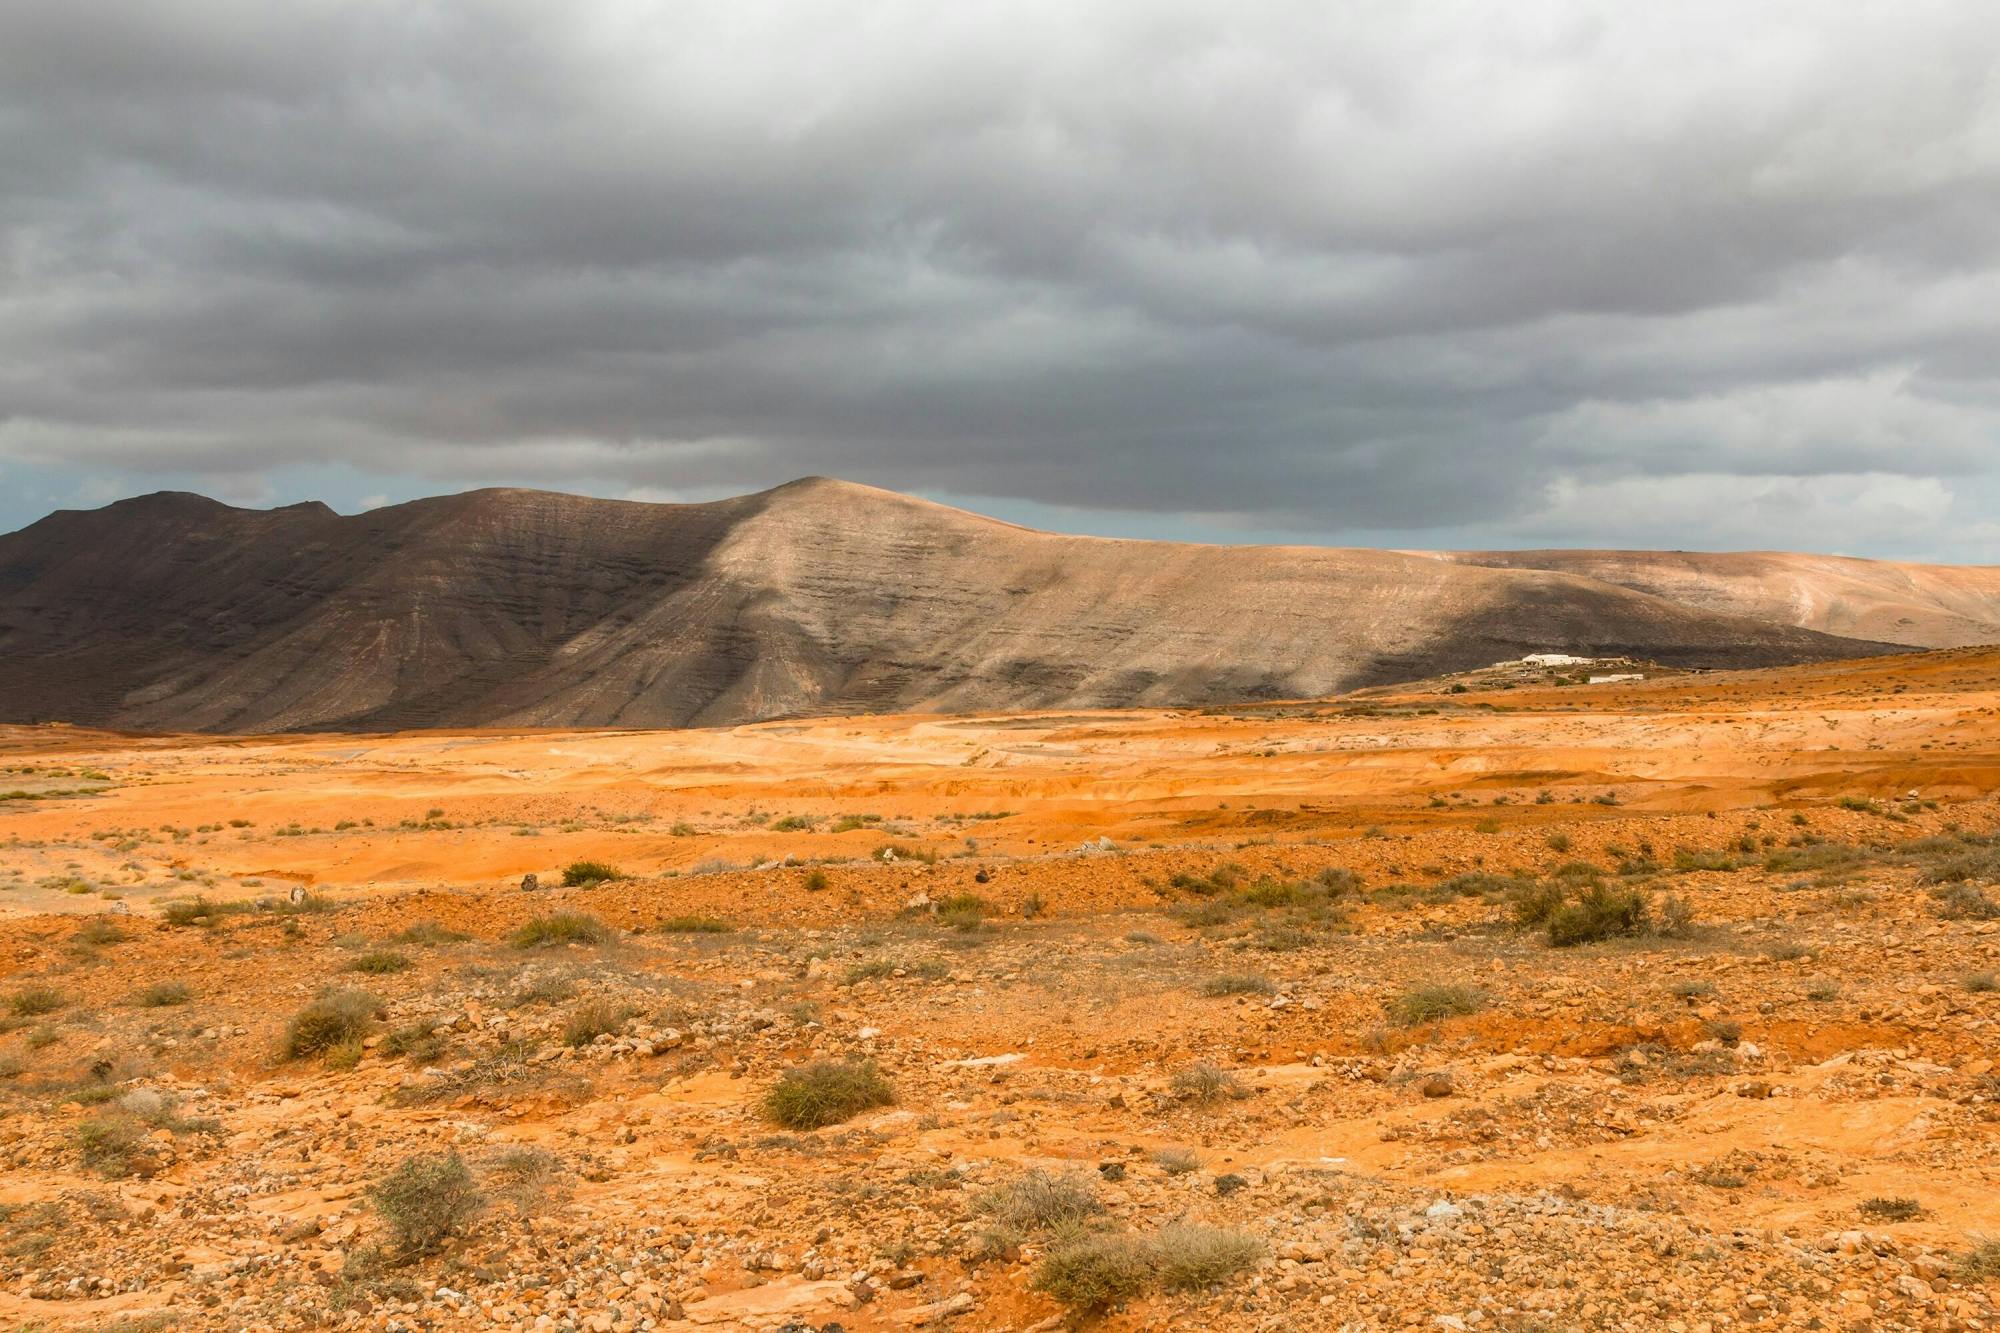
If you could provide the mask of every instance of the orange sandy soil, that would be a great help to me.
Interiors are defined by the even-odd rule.
[[[1999,850],[1956,836],[2000,829],[2000,654],[1969,650],[1807,669],[1455,694],[1435,685],[1348,701],[1194,712],[825,719],[689,732],[481,732],[245,738],[120,736],[51,726],[0,731],[0,1327],[1054,1329],[1067,1319],[1133,1328],[1989,1328],[2000,1322],[2000,1150],[2000,997],[1984,981],[2000,965]],[[1108,1312],[1072,1311],[1034,1285],[1059,1237],[1028,1227],[997,1235],[990,1197],[1030,1170],[1078,1173],[1105,1207],[1095,1224],[1145,1238],[1180,1220],[1234,1228],[1262,1246],[1252,1266],[1178,1292],[1160,1274]],[[1513,885],[1580,861],[1692,925],[1563,950],[1509,921]],[[470,1163],[490,1206],[430,1255],[392,1254],[368,1189],[406,1157],[447,1151]],[[758,1101],[782,1070],[822,1057],[874,1060],[897,1102],[810,1133],[767,1124]],[[365,988],[380,1004],[365,1044],[328,1059],[282,1057],[287,1018],[326,987]],[[553,912],[587,913],[621,932],[603,945],[515,948],[509,933]],[[1458,986],[1468,1012],[1409,1022],[1398,1002],[1422,986]],[[1255,900],[1240,890],[1339,869],[1361,881]],[[611,1009],[611,1032],[572,1048],[563,1028],[588,1005]],[[626,879],[564,889],[561,868],[580,858],[615,864]],[[162,909],[194,896],[247,909],[171,925]],[[1207,1101],[1173,1078],[1203,1063],[1237,1084]],[[523,1147],[545,1150],[536,1189],[507,1183]],[[1200,1165],[1170,1172],[1152,1153],[1189,1148]],[[187,987],[182,1003],[137,1002],[163,982]],[[1233,865],[1229,888],[1173,884]],[[370,975],[356,961],[386,952],[409,965]],[[1205,995],[1220,976],[1247,977],[1245,994]]]

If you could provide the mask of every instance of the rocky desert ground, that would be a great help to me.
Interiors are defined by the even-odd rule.
[[[843,718],[688,731],[488,731],[214,738],[16,726],[0,739],[0,1323],[22,1329],[1230,1329],[1985,1329],[2000,1321],[2000,652],[1964,650],[1803,668],[1593,684],[1474,677],[1329,702],[1236,709]]]

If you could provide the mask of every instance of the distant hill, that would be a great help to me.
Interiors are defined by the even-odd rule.
[[[130,729],[256,731],[498,725],[703,726],[810,713],[1190,704],[1308,696],[1432,676],[1541,651],[1642,658],[1682,667],[1746,667],[1874,655],[1894,644],[1968,643],[2000,619],[1993,574],[1815,558],[1546,553],[1440,555],[1305,547],[1234,547],[1100,539],[1042,533],[871,487],[815,478],[711,504],[657,505],[518,490],[479,490],[344,516],[316,503],[258,512],[172,492],[52,515],[0,541],[0,721],[64,720]]]

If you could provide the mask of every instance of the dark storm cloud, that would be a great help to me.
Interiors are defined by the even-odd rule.
[[[2000,20],[1987,5],[1210,4],[454,3],[27,3],[0,17],[0,468],[138,490],[163,477],[261,478],[332,457],[399,493],[497,480],[649,494],[753,486],[816,471],[942,494],[1182,516],[1219,529],[1395,539],[1802,545],[2000,558],[1991,506],[2000,498]]]

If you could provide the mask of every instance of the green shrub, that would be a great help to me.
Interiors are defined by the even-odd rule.
[[[1555,947],[1567,947],[1619,937],[1635,936],[1643,932],[1648,924],[1649,908],[1646,895],[1638,890],[1615,890],[1593,886],[1572,902],[1563,906],[1548,919],[1546,926],[1549,943]]]
[[[815,868],[804,877],[802,887],[809,892],[820,892],[826,890],[829,885],[829,878],[824,870]]]
[[[600,883],[620,880],[625,877],[616,867],[604,862],[588,860],[578,860],[565,867],[562,873],[563,885],[573,887],[584,887]]]
[[[370,1200],[388,1228],[398,1249],[408,1256],[430,1253],[451,1237],[460,1233],[486,1205],[464,1161],[455,1152],[407,1157],[395,1170],[370,1190]]]
[[[287,1026],[282,1053],[291,1060],[333,1052],[351,1044],[358,1050],[360,1041],[371,1031],[382,1010],[381,1001],[366,991],[348,989],[325,992],[295,1014]]]
[[[601,945],[615,938],[617,932],[596,918],[586,914],[565,912],[534,918],[525,923],[509,937],[513,947],[524,949],[569,944]]]
[[[1545,928],[1547,924],[1568,902],[1568,891],[1564,885],[1552,881],[1521,885],[1509,895],[1509,909],[1514,924],[1524,929]]]
[[[769,1119],[787,1128],[812,1130],[844,1121],[863,1111],[894,1103],[894,1090],[872,1062],[820,1061],[786,1071],[763,1097],[763,1111]]]

